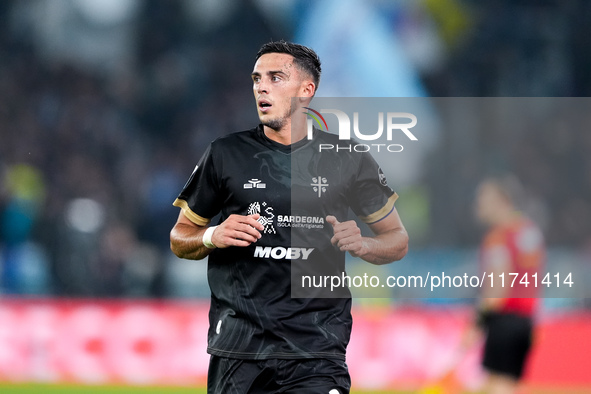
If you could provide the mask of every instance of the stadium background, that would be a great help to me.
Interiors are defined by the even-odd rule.
[[[2,391],[67,392],[65,387],[43,384],[69,384],[75,392],[93,392],[78,385],[140,385],[140,392],[183,392],[179,386],[202,386],[208,359],[205,353],[207,296],[205,263],[177,260],[168,249],[168,233],[179,211],[170,205],[210,140],[257,122],[249,76],[255,51],[267,40],[285,38],[313,46],[322,58],[324,72],[319,93],[324,96],[381,97],[583,97],[591,94],[591,5],[588,1],[530,0],[477,1],[459,0],[384,1],[156,0],[4,0],[0,6],[0,262],[2,268],[0,308],[0,378]],[[389,180],[400,194],[399,210],[411,236],[411,253],[401,264],[429,264],[438,269],[453,261],[474,262],[481,232],[470,209],[476,185],[483,173],[511,171],[520,177],[528,193],[528,206],[546,234],[552,263],[579,267],[588,274],[591,248],[591,116],[580,129],[550,127],[517,131],[517,139],[476,127],[469,136],[443,132],[434,139],[420,167]],[[355,327],[348,360],[357,389],[416,390],[444,372],[470,316],[471,300],[388,299],[358,300],[355,305]],[[536,351],[526,376],[529,387],[546,392],[591,392],[590,317],[588,298],[548,299],[544,300]],[[478,390],[483,380],[473,351],[457,368],[466,389]]]

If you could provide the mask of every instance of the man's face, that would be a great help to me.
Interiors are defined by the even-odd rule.
[[[292,113],[291,102],[293,97],[300,97],[304,95],[303,90],[305,85],[304,81],[306,76],[294,63],[292,55],[281,53],[269,53],[261,56],[255,64],[252,74],[254,96],[256,101],[259,118],[262,124],[272,129],[277,131],[287,124]]]

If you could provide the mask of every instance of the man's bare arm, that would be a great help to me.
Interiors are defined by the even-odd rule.
[[[232,246],[245,247],[258,240],[261,236],[260,232],[264,229],[263,225],[256,220],[261,216],[257,214],[245,216],[239,215],[230,215],[225,221],[215,228],[210,241],[218,248],[225,248]],[[171,231],[170,236],[170,247],[174,254],[181,258],[197,260],[205,258],[213,250],[205,246],[203,242],[203,237],[208,227],[198,225],[189,220],[181,210],[175,225]]]
[[[354,220],[340,223],[334,216],[328,216],[326,221],[333,226],[334,235],[331,242],[343,251],[348,251],[352,256],[357,257],[376,265],[387,264],[401,259],[406,255],[408,248],[408,235],[395,208],[387,217],[369,226],[376,236],[372,237],[365,237],[361,236],[361,231]]]

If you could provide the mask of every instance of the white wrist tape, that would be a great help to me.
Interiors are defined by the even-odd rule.
[[[210,249],[212,249],[217,248],[215,244],[213,244],[212,240],[212,236],[215,230],[218,226],[212,226],[208,227],[203,235],[202,239],[203,245]]]

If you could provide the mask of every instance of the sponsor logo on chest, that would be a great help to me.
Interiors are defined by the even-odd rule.
[[[288,247],[288,248],[277,246],[279,247],[270,247],[272,246],[265,247],[261,246],[257,246],[254,253],[254,257],[259,258],[270,258],[279,260],[282,259],[293,260],[298,259],[307,260],[314,248],[306,248]]]

